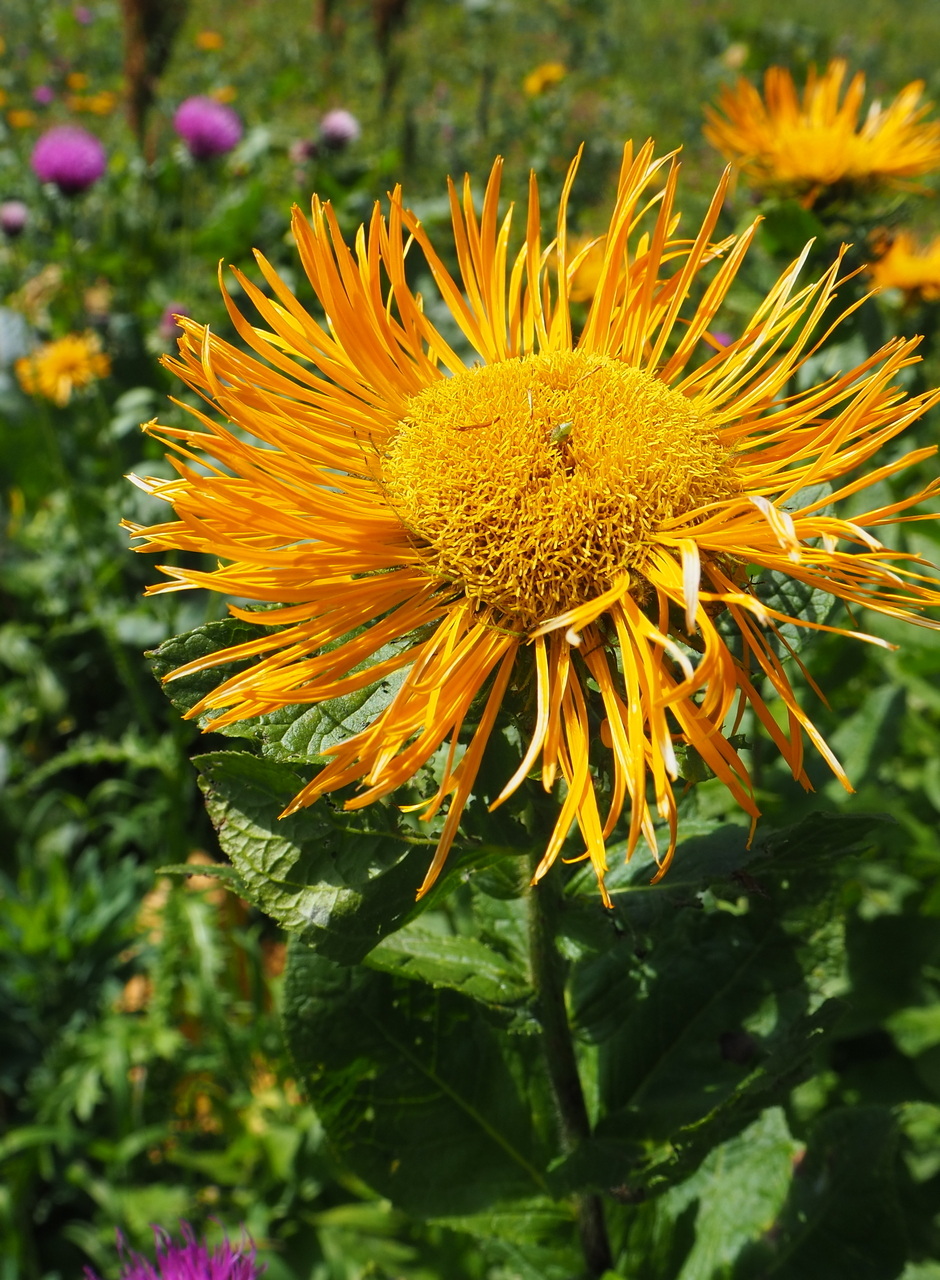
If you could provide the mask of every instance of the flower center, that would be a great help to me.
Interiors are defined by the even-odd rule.
[[[423,554],[430,573],[461,584],[469,598],[496,608],[524,629],[596,597],[627,576],[640,595],[645,558],[661,523],[737,491],[731,453],[721,442],[717,425],[695,402],[648,373],[603,355],[568,350],[476,367],[437,381],[411,398],[381,465],[386,497]]]

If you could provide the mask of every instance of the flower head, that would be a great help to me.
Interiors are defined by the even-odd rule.
[[[32,95],[35,102],[43,106],[51,104],[55,99],[55,92],[53,88],[46,84],[42,84],[35,87]]]
[[[726,729],[749,708],[805,787],[804,740],[809,738],[847,787],[848,778],[799,703],[779,654],[783,624],[855,634],[839,626],[789,616],[761,597],[751,575],[771,570],[875,612],[912,619],[940,596],[906,556],[886,550],[874,534],[925,493],[838,519],[827,507],[935,452],[933,446],[865,465],[940,395],[903,396],[895,380],[912,359],[917,340],[895,339],[861,365],[794,393],[792,376],[814,349],[812,334],[836,295],[838,263],[813,285],[797,284],[801,261],[790,266],[729,345],[701,351],[756,229],[716,245],[712,239],[726,191],[724,179],[693,239],[675,239],[678,165],[648,144],[625,153],[599,279],[580,335],[573,331],[569,296],[580,262],[569,254],[566,207],[577,164],[572,165],[545,245],[537,186],[532,177],[522,245],[510,253],[513,212],[499,217],[501,163],[495,164],[479,209],[468,181],[450,194],[461,280],[455,280],[398,190],[348,249],[331,206],[313,200],[311,223],[296,211],[292,228],[304,267],[329,319],[310,316],[261,254],[257,259],[269,292],[234,273],[260,318],[249,322],[225,294],[232,321],[252,356],[189,319],[172,370],[219,409],[219,420],[197,412],[191,428],[147,427],[178,452],[177,478],[137,482],[175,507],[177,520],[133,529],[146,550],[184,549],[223,558],[217,570],[169,566],[156,590],[204,587],[278,607],[259,610],[232,603],[230,612],[257,625],[258,639],[180,668],[174,675],[252,658],[192,708],[219,727],[298,703],[313,704],[368,687],[398,672],[397,692],[369,726],[329,748],[330,761],[292,802],[289,812],[357,782],[350,810],[390,794],[435,756],[441,763],[441,785],[422,805],[426,819],[450,805],[422,892],[434,881],[454,839],[507,688],[531,690],[532,717],[517,767],[492,805],[503,803],[534,771],[547,791],[562,783],[557,819],[536,878],[560,855],[575,822],[603,890],[607,841],[621,826],[631,853],[643,835],[657,849],[656,812],[667,828],[660,875],[676,844],[677,745],[692,746],[754,821],[759,816],[748,771]],[[472,357],[457,352],[410,289],[404,255],[420,251]],[[604,753],[612,780],[603,813],[593,772]],[[787,708],[783,728],[766,704],[773,698]]]
[[[29,220],[29,208],[23,201],[16,199],[9,199],[0,202],[0,228],[7,237],[14,238],[22,233]]]
[[[900,232],[893,240],[882,255],[869,266],[868,270],[876,287],[899,289],[911,300],[935,301],[940,298],[940,236],[936,237],[927,245],[919,245],[909,232]]]
[[[23,391],[51,401],[61,407],[69,403],[73,392],[84,388],[110,373],[110,357],[101,351],[100,339],[89,331],[83,334],[70,334],[62,338],[42,345],[29,355],[18,360],[14,368]]]
[[[538,97],[561,82],[566,76],[567,70],[564,64],[557,62],[547,62],[538,66],[525,76],[522,86],[525,94],[530,97]]]
[[[119,1247],[122,1265],[121,1280],[258,1280],[264,1268],[257,1263],[253,1243],[244,1239],[234,1248],[227,1240],[211,1250],[206,1244],[197,1240],[189,1224],[181,1223],[181,1243],[176,1244],[163,1228],[154,1228],[156,1252],[155,1261],[151,1262],[141,1255],[126,1250],[123,1240],[119,1235]],[[99,1280],[93,1271],[86,1267],[86,1280]]]
[[[178,108],[174,116],[174,127],[194,158],[200,160],[226,154],[234,148],[241,139],[243,130],[240,118],[232,108],[209,97],[200,95],[185,99]]]
[[[874,102],[860,122],[859,118],[865,91],[865,76],[856,72],[841,96],[848,65],[841,59],[832,60],[823,75],[811,68],[801,101],[789,70],[771,66],[764,77],[764,96],[744,77],[721,91],[716,108],[706,108],[705,137],[760,189],[798,194],[808,206],[826,189],[841,185],[861,189],[903,185],[903,180],[930,172],[940,166],[940,123],[922,121],[932,104],[920,102],[924,86],[919,80],[908,84],[885,108]]]
[[[100,179],[108,165],[104,146],[96,136],[77,126],[64,125],[51,128],[39,138],[33,150],[30,163],[40,181],[55,184],[63,194],[73,195],[83,192]]]
[[[223,47],[224,41],[223,36],[218,31],[208,29],[198,31],[194,39],[194,42],[197,48],[203,51],[215,51],[219,50]]]
[[[361,134],[361,126],[356,117],[349,111],[341,108],[336,108],[327,112],[320,121],[319,130],[320,141],[329,150],[341,150],[358,139]]]

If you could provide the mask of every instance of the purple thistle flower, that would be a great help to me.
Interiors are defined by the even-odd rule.
[[[35,102],[40,105],[49,105],[55,98],[55,92],[51,86],[44,84],[35,87],[32,95]]]
[[[198,1241],[188,1223],[180,1223],[182,1243],[176,1244],[162,1227],[154,1227],[156,1250],[155,1263],[125,1248],[123,1237],[118,1233],[118,1247],[122,1264],[121,1280],[257,1280],[265,1267],[257,1263],[254,1245],[244,1236],[235,1248],[227,1240],[211,1251],[205,1243]],[[85,1268],[85,1280],[99,1280],[96,1274],[89,1268]]]
[[[82,25],[90,25],[94,20],[94,14],[86,5],[76,5],[73,9],[73,15],[76,21]]]
[[[361,134],[361,127],[356,117],[346,109],[336,108],[326,113],[320,123],[319,131],[322,144],[331,150],[341,150],[351,143],[357,140]]]
[[[174,116],[174,127],[195,159],[200,160],[225,154],[233,149],[242,137],[243,129],[239,116],[231,107],[208,97],[199,95],[185,99],[178,108]]]
[[[0,203],[0,229],[8,238],[14,238],[22,233],[29,219],[29,212],[28,207],[23,201],[15,199],[8,199]]]
[[[75,195],[87,189],[100,179],[108,165],[104,146],[96,136],[77,126],[64,125],[51,128],[38,139],[31,156],[31,166],[41,181],[54,183],[64,195]]]

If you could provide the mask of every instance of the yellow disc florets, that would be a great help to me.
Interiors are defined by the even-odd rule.
[[[434,575],[461,584],[468,597],[495,608],[524,629],[592,599],[627,577],[640,589],[647,551],[661,522],[687,514],[736,490],[731,451],[721,442],[717,425],[700,405],[647,372],[604,355],[569,351],[524,357],[475,368],[436,382],[411,398],[382,462],[382,480],[387,496]]]

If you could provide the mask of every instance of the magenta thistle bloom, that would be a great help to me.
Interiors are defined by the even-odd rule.
[[[334,150],[340,150],[358,139],[361,133],[361,127],[356,117],[346,109],[336,108],[326,113],[320,123],[320,137],[323,144],[327,147]]]
[[[74,195],[84,191],[101,178],[107,166],[107,157],[103,145],[96,136],[77,126],[64,125],[51,128],[38,139],[31,156],[31,167],[42,182],[54,183],[64,195]]]
[[[76,5],[73,9],[73,15],[76,21],[82,25],[90,25],[94,20],[94,14],[86,5]]]
[[[208,97],[199,95],[185,99],[178,108],[174,116],[174,127],[195,159],[200,160],[225,154],[233,149],[242,137],[243,129],[239,116],[231,107]]]
[[[211,1251],[206,1244],[197,1240],[188,1223],[181,1223],[182,1244],[176,1244],[163,1228],[155,1227],[156,1258],[153,1263],[142,1256],[125,1249],[123,1237],[117,1236],[122,1265],[121,1280],[257,1280],[265,1267],[257,1262],[254,1245],[245,1236],[234,1248],[227,1240]],[[90,1268],[85,1268],[86,1280],[100,1280]]]
[[[33,91],[33,100],[40,105],[49,105],[55,98],[55,91],[51,86],[43,84],[36,87]]]

